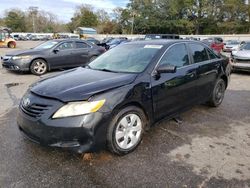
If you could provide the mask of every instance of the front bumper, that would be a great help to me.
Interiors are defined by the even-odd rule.
[[[67,148],[76,152],[80,153],[94,151],[102,149],[106,146],[106,132],[108,124],[110,121],[110,115],[105,113],[98,112],[86,115],[56,119],[52,119],[51,117],[56,110],[60,108],[63,104],[62,102],[55,100],[42,98],[33,94],[29,94],[30,101],[32,101],[31,108],[23,107],[22,101],[19,107],[17,123],[21,132],[28,138],[34,142],[41,144],[41,145],[54,147]],[[51,105],[42,111],[40,115],[34,114],[34,109],[38,109],[38,106],[34,107],[35,104],[38,104],[37,101],[40,101],[40,105],[46,103]]]
[[[241,71],[245,71],[249,72],[250,70],[250,60],[236,60],[234,59],[232,63],[232,69],[235,70]]]
[[[14,60],[10,57],[7,58],[3,57],[2,60],[2,66],[8,70],[19,71],[29,71],[29,67],[30,65],[31,59],[24,59]]]
[[[235,49],[229,48],[225,48],[224,47],[223,52],[231,52]]]

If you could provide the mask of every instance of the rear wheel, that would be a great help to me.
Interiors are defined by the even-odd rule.
[[[212,95],[209,101],[208,102],[209,105],[213,107],[218,107],[222,102],[223,101],[226,87],[225,81],[222,79],[218,79],[216,83],[214,88],[213,91]]]
[[[119,155],[124,155],[131,152],[140,144],[146,123],[147,120],[144,113],[140,108],[133,106],[129,106],[120,111],[113,119],[109,127],[108,128],[107,137],[108,149],[112,152]]]
[[[16,46],[17,45],[13,42],[9,42],[7,46],[9,47],[7,48],[15,48]]]
[[[37,59],[35,60],[31,63],[30,70],[32,73],[32,74],[37,75],[42,75],[46,73],[48,69],[47,63],[42,59]]]

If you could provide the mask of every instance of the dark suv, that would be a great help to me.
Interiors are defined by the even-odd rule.
[[[32,140],[41,144],[55,147],[70,148],[80,153],[107,147],[111,152],[121,155],[131,152],[139,145],[145,130],[161,119],[174,117],[180,113],[196,104],[206,103],[215,108],[222,103],[225,91],[228,85],[230,72],[230,66],[227,59],[216,55],[211,49],[201,42],[176,40],[153,40],[149,41],[132,42],[120,45],[97,58],[85,68],[79,68],[62,73],[51,78],[42,80],[32,86],[22,99],[19,107],[18,124],[21,131]]]

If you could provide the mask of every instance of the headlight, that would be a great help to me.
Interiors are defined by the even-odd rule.
[[[13,60],[24,59],[28,59],[32,56],[28,55],[26,56],[13,56],[12,58]]]
[[[97,111],[104,105],[105,101],[105,98],[104,100],[88,102],[87,101],[81,102],[71,102],[65,105],[58,110],[56,112],[53,116],[52,119],[59,118],[74,116],[82,115],[96,112]]]

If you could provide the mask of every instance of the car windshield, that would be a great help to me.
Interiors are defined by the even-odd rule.
[[[250,50],[250,43],[246,43],[242,45],[240,49],[246,50]]]
[[[134,73],[139,73],[144,71],[147,66],[156,54],[163,46],[161,45],[155,45],[135,44],[125,44],[108,51],[102,55],[100,56],[88,65],[89,68],[93,69],[113,72]]]
[[[34,48],[35,49],[49,49],[53,47],[59,43],[56,41],[48,41],[46,42],[45,42],[41,44]]]
[[[237,41],[236,41],[229,41],[225,43],[228,45],[237,45],[241,43]]]

